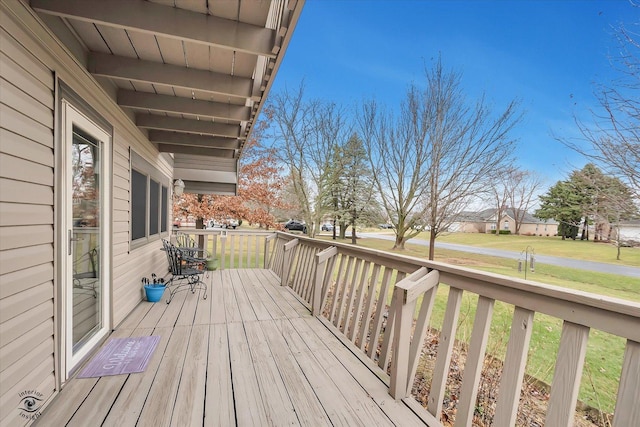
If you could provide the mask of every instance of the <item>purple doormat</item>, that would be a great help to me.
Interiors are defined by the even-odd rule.
[[[78,376],[77,378],[87,378],[126,374],[143,372],[146,368],[160,339],[160,336],[145,336],[141,337],[136,337],[112,339],[100,350]]]

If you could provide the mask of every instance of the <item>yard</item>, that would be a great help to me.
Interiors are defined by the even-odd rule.
[[[597,243],[593,241],[569,240],[562,241],[560,237],[525,236],[511,235],[493,235],[477,233],[447,233],[438,238],[437,242],[442,242],[499,249],[521,252],[528,246],[532,246],[537,254],[609,263],[636,267],[640,266],[640,248],[631,248],[625,247],[621,248],[621,261],[616,260],[617,249],[613,244],[605,243]],[[417,238],[428,240],[428,233],[421,233]]]

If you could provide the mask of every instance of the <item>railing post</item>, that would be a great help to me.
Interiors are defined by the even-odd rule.
[[[270,268],[270,256],[269,249],[271,244],[270,242],[278,236],[275,233],[270,235],[265,238],[264,249],[264,268],[266,269]]]
[[[288,278],[291,270],[291,266],[293,261],[293,256],[294,252],[293,249],[298,245],[299,241],[298,239],[295,239],[285,244],[283,248],[284,252],[282,268],[281,286],[286,286],[288,283]]]
[[[391,346],[393,355],[391,363],[389,394],[395,399],[402,399],[407,397],[407,393],[410,370],[409,371],[410,363],[409,359],[410,355],[411,332],[413,321],[413,315],[415,308],[417,299],[409,295],[411,288],[419,278],[424,277],[427,273],[427,269],[422,267],[396,284],[394,288],[391,306],[390,310],[389,321],[393,320],[393,336]]]
[[[394,326],[394,335],[392,347],[393,357],[392,357],[390,381],[389,393],[395,399],[402,399],[406,397],[407,383],[407,374],[409,362],[409,353],[410,337],[413,313],[416,304],[406,304],[406,290],[397,285],[393,291],[392,304],[392,312],[395,317]]]
[[[317,316],[321,315],[323,297],[322,293],[326,277],[327,279],[327,274],[325,274],[327,260],[334,257],[338,252],[337,247],[332,246],[316,254],[315,259],[315,276],[313,286],[312,315]]]

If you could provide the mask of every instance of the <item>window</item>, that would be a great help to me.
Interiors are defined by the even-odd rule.
[[[131,226],[131,240],[137,240],[146,237],[146,233],[147,191],[147,176],[135,170],[132,170],[131,191],[131,217],[132,221]]]
[[[168,187],[170,180],[164,177],[154,168],[140,156],[131,150],[131,242],[133,247],[139,246],[148,242],[155,237],[159,238],[162,233],[166,233],[168,229],[168,215],[169,203],[168,198],[169,192]]]
[[[505,219],[503,229],[505,230],[509,230],[509,222],[510,221],[506,220]]]
[[[168,228],[167,222],[168,220],[168,186],[162,186],[161,193],[162,191],[161,200],[161,222],[160,224],[161,228],[161,232],[166,232]]]
[[[149,216],[149,234],[152,235],[158,234],[159,230],[159,225],[160,219],[159,210],[160,186],[158,182],[150,178],[150,190],[149,197],[150,201]]]

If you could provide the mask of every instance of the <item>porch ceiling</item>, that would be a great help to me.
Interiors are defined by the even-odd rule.
[[[151,142],[162,152],[237,160],[258,116],[303,6],[304,0],[227,0],[223,1],[195,0],[30,0],[31,7],[50,21],[59,19],[85,50],[85,60],[88,71],[101,81],[106,79],[117,88],[117,101],[121,108],[131,111],[138,127],[147,131]],[[174,178],[182,178],[176,169]]]

